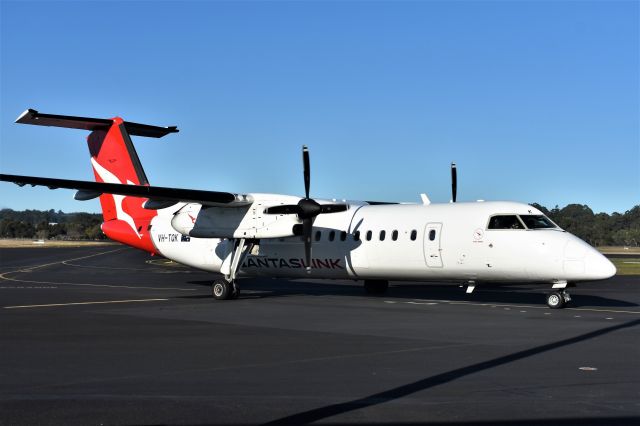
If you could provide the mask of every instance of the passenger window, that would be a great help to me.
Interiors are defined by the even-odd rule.
[[[341,241],[345,241],[347,236],[347,232],[346,231],[342,231],[340,235],[340,239]]]
[[[498,229],[502,230],[509,229],[518,229],[516,230],[524,229],[524,227],[516,215],[498,215],[491,217],[489,222],[488,229]]]
[[[436,230],[432,230],[434,229],[430,230],[429,235],[429,239],[430,241],[434,241],[436,237]]]
[[[335,237],[335,231],[331,230],[333,231],[330,231],[329,236],[329,241],[334,241]]]
[[[397,240],[398,236],[398,231],[396,230],[395,229],[392,233],[392,240],[395,241]]]
[[[372,236],[372,232],[370,229],[368,232],[367,230],[366,236],[366,240],[369,241],[371,240]]]
[[[316,231],[315,237],[315,241],[320,241],[321,237],[321,231]]]
[[[354,241],[359,241],[360,239],[360,231],[356,231],[354,234]]]
[[[416,230],[412,230],[410,236],[411,240],[414,241],[416,240],[417,236],[417,232]]]
[[[381,229],[379,236],[380,241],[384,241],[386,236],[386,231],[382,230]]]

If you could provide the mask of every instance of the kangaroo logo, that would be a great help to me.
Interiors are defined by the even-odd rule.
[[[117,219],[121,220],[128,224],[140,240],[143,236],[137,231],[135,223],[131,215],[124,211],[122,204],[125,196],[121,195],[112,194],[115,203]],[[96,172],[104,182],[108,183],[123,184],[115,175],[103,167],[96,161],[94,157],[91,157],[91,162]],[[132,181],[127,181],[127,184],[134,185]]]

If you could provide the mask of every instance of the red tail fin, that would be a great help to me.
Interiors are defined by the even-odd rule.
[[[134,147],[129,134],[156,138],[178,131],[176,127],[159,127],[123,121],[121,118],[103,119],[47,114],[42,114],[30,108],[16,120],[17,123],[71,128],[90,130],[88,142],[95,178],[97,182],[143,185],[149,184]],[[119,195],[103,194],[100,198],[104,220],[102,230],[111,239],[154,253],[155,249],[150,237],[149,228],[152,218],[156,216],[156,211],[143,209],[142,205],[147,199]]]
[[[129,135],[121,118],[114,118],[113,123],[108,130],[94,130],[87,138],[95,178],[97,182],[143,185],[148,185],[148,181]],[[155,252],[148,230],[152,218],[156,216],[156,211],[143,209],[142,205],[146,199],[108,194],[102,194],[100,200],[104,219],[103,232],[110,238],[150,252]]]

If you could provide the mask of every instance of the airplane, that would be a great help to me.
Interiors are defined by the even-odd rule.
[[[250,193],[245,194],[154,186],[150,185],[130,136],[159,138],[178,131],[177,127],[160,127],[124,121],[121,117],[103,119],[47,114],[30,108],[18,117],[16,123],[90,130],[87,140],[96,182],[1,174],[0,180],[25,185],[75,189],[74,199],[82,201],[99,198],[103,215],[102,231],[110,239],[198,269],[223,274],[212,282],[212,296],[217,300],[236,299],[240,292],[238,276],[257,276],[281,278],[315,278],[363,281],[367,293],[379,295],[387,291],[390,281],[433,281],[466,284],[466,293],[472,293],[478,284],[490,282],[551,284],[545,301],[550,308],[564,308],[571,299],[567,288],[581,282],[607,279],[616,274],[616,268],[610,261],[587,243],[561,228],[533,206],[521,203],[497,201],[456,202],[457,168],[452,162],[452,200],[446,203],[432,203],[424,193],[420,204],[315,199],[310,197],[310,157],[308,147],[302,146],[304,197],[278,194]]]

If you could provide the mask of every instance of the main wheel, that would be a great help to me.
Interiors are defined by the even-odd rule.
[[[387,291],[389,286],[388,281],[384,280],[365,280],[364,283],[365,291],[370,294],[377,294],[375,295],[383,294]]]
[[[218,279],[213,282],[212,287],[212,293],[213,297],[217,300],[226,300],[231,298],[233,291],[233,287],[232,283],[222,279]]]
[[[560,292],[551,292],[553,293],[549,293],[546,297],[546,301],[548,306],[553,309],[558,309],[563,308],[565,304],[565,300],[563,296]]]

